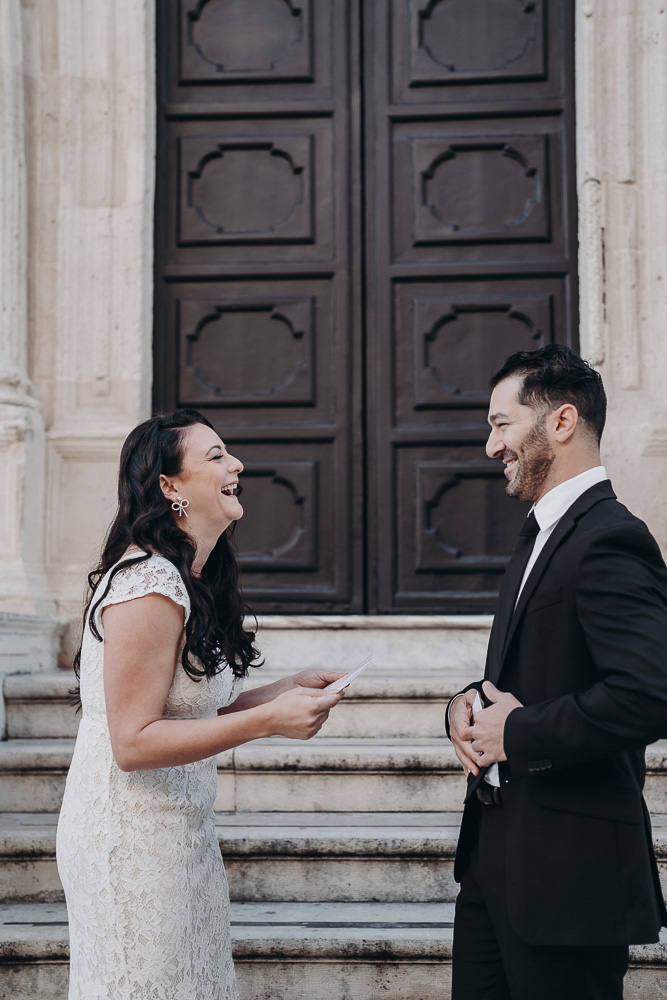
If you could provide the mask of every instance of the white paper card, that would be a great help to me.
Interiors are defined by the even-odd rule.
[[[354,669],[335,681],[326,686],[322,690],[326,692],[339,692],[343,690],[365,670],[370,664],[373,658],[373,654],[370,654]]]
[[[483,710],[484,706],[479,694],[477,691],[475,697],[473,704],[473,715],[478,712]]]

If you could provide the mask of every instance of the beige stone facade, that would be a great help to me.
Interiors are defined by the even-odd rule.
[[[602,373],[609,398],[609,413],[602,455],[619,498],[650,527],[665,553],[667,544],[667,262],[667,8],[656,0],[578,0],[576,34],[578,207],[579,211],[580,339],[582,354],[592,360]]]
[[[4,475],[0,481],[3,532],[0,541],[0,610],[57,628],[56,617],[78,616],[86,574],[115,507],[115,473],[120,445],[128,430],[150,412],[154,141],[155,121],[154,12],[152,2],[71,0],[0,0],[0,450]],[[580,236],[581,347],[602,371],[611,401],[604,457],[619,497],[644,519],[667,551],[667,208],[666,177],[667,13],[659,0],[577,0],[577,147]],[[67,662],[73,636],[63,646],[62,663]]]
[[[79,615],[84,578],[115,507],[115,477],[120,446],[129,429],[150,412],[151,377],[152,221],[154,162],[154,37],[152,5],[126,1],[103,6],[90,0],[0,0],[2,96],[0,100],[2,319],[0,446],[8,473],[2,487],[4,518],[9,528],[0,545],[0,610],[29,614]]]

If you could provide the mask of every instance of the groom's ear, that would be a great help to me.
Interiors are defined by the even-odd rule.
[[[556,441],[560,444],[565,444],[571,439],[576,430],[579,423],[579,415],[576,408],[573,404],[567,403],[559,407],[550,414],[547,419],[550,423],[553,436]]]

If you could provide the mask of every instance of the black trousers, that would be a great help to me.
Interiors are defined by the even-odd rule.
[[[624,976],[628,967],[628,946],[590,947],[533,946],[522,941],[513,930],[508,919],[504,862],[504,819],[502,806],[481,806],[478,839],[462,881],[456,904],[453,945],[452,1000],[594,1000],[622,1000]]]

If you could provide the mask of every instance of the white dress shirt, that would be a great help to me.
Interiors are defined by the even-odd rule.
[[[562,517],[578,498],[591,487],[609,478],[603,465],[588,470],[556,486],[542,497],[531,509],[538,523],[540,530],[535,537],[534,546],[527,564],[517,596],[517,603],[529,575],[548,539]]]
[[[561,518],[580,496],[593,486],[608,479],[607,473],[603,465],[590,469],[558,485],[543,496],[531,509],[534,514],[540,529],[535,537],[534,546],[527,564],[517,595],[517,603],[527,580],[545,544]],[[492,764],[483,778],[488,783],[499,788],[500,784],[498,764]]]

